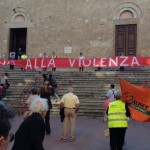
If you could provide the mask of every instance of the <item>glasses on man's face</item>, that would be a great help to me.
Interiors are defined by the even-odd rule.
[[[9,136],[9,142],[12,142],[14,140],[15,136],[13,133],[10,133]]]

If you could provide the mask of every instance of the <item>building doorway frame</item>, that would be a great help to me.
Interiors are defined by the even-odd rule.
[[[124,25],[116,25],[115,28],[115,55],[118,56],[136,56],[137,50],[137,24],[128,24]]]
[[[23,28],[9,28],[9,55],[11,52],[15,52],[15,58],[18,59],[18,53],[17,53],[19,50],[20,48],[22,53],[26,53],[27,43],[27,28],[25,27],[21,27]]]

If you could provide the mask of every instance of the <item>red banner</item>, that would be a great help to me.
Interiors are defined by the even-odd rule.
[[[125,66],[125,67],[129,66],[133,67],[134,66],[150,66],[150,57],[141,57],[123,56],[118,56],[120,57],[101,58],[86,59],[80,60],[80,59],[62,58],[57,58],[53,59],[49,58],[31,58],[24,60],[16,60],[12,61],[6,60],[0,60],[0,66],[8,65],[13,64],[13,65],[21,67],[28,70],[43,68],[50,68],[54,67],[59,68],[77,68],[81,66],[85,67],[114,67]]]
[[[131,114],[131,118],[132,118],[137,121],[144,122],[150,122],[150,89],[139,86],[134,85],[121,79],[120,78],[120,82],[122,94],[122,101],[126,102],[128,104]]]

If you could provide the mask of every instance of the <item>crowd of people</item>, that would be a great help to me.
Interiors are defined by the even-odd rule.
[[[53,78],[52,74],[43,74],[43,83],[39,91],[37,87],[33,87],[31,90],[31,93],[26,102],[28,109],[23,115],[24,120],[13,137],[15,137],[14,144],[12,148],[12,150],[20,150],[18,149],[27,150],[44,150],[43,146],[43,142],[45,134],[46,133],[47,135],[51,134],[50,119],[50,109],[52,108],[51,97],[54,96],[58,99],[60,100],[60,111],[64,110],[64,115],[62,131],[62,136],[61,140],[64,141],[66,140],[68,121],[70,121],[71,127],[70,138],[70,142],[73,142],[75,138],[75,116],[79,109],[79,100],[77,96],[73,94],[73,86],[69,85],[68,89],[68,93],[63,96],[61,100],[60,99],[57,93],[57,83],[55,79]],[[7,74],[5,72],[4,76],[2,76],[1,80],[1,84],[6,85],[6,82],[8,82]],[[0,124],[0,137],[7,141],[7,135],[3,135],[3,133],[1,125],[3,125],[4,124]],[[10,128],[10,118],[14,117],[12,116],[8,116],[7,115],[6,120],[8,122],[9,126],[7,133],[8,135]],[[7,144],[1,149],[2,145],[3,147],[1,140],[0,141],[0,150],[6,150]],[[0,105],[0,115],[2,115],[1,107],[1,102]],[[3,106],[6,104],[2,104],[3,108],[8,106]],[[0,117],[0,123],[2,121]]]
[[[15,134],[15,139],[14,144],[11,150],[20,150],[18,149],[27,150],[44,150],[43,143],[44,138],[46,133],[47,135],[51,134],[50,119],[50,110],[52,107],[51,96],[55,95],[57,98],[56,94],[57,82],[52,78],[52,74],[43,74],[43,84],[38,92],[37,86],[31,89],[31,94],[28,98],[26,102],[28,106],[28,111],[23,115],[24,119],[20,126]],[[110,139],[110,146],[111,150],[122,150],[124,146],[125,140],[125,136],[126,130],[128,126],[128,119],[131,115],[127,105],[121,101],[121,92],[116,90],[114,84],[111,84],[109,89],[106,95],[106,101],[109,100],[105,106],[106,110],[104,118],[104,122],[108,122],[108,126]],[[67,134],[68,123],[70,122],[70,142],[74,142],[75,138],[75,120],[76,114],[79,109],[79,104],[80,104],[78,96],[73,93],[74,89],[71,83],[68,87],[68,93],[64,94],[60,100],[60,111],[61,117],[63,114],[63,119],[61,118],[62,123],[63,121],[61,141],[66,142]],[[6,140],[8,135],[3,135],[0,130],[0,135],[3,140]],[[0,109],[5,106],[3,103],[0,103]],[[8,124],[10,119],[14,116],[8,116]],[[8,76],[4,76],[6,82]],[[10,135],[14,138],[13,134]],[[10,124],[8,130],[10,130]],[[3,80],[0,81],[3,82]]]
[[[23,51],[20,47],[16,52],[15,54],[15,52],[11,52],[10,55],[9,59],[10,61],[17,60],[26,60],[28,57],[24,50]],[[47,56],[49,55],[45,52],[42,54],[43,53],[39,54],[39,57],[44,58],[53,58],[53,59],[57,58],[57,54],[56,56],[55,51],[54,53],[53,51],[51,56]],[[14,70],[14,65],[12,64],[10,64],[10,70]],[[52,71],[56,71],[56,67],[52,67]],[[20,69],[25,71],[25,69],[22,68]],[[44,69],[46,69],[45,67]]]
[[[20,48],[19,48],[17,52],[16,51],[16,55],[14,52],[10,53],[9,61],[10,59],[10,61],[17,60],[26,60],[28,57],[26,53]],[[45,52],[42,54],[41,52],[39,55],[40,58],[50,58],[54,59],[58,58],[55,52],[52,52],[52,55],[50,56]],[[78,58],[80,61],[81,61],[85,59],[85,57],[81,51]],[[79,71],[84,71],[84,67],[82,66],[82,62],[81,65],[79,67]],[[12,64],[10,64],[10,70],[14,70],[14,65]],[[54,66],[53,68],[52,66],[52,71],[56,71],[56,66]],[[43,71],[47,71],[47,68],[43,68]],[[20,69],[25,71],[25,69],[22,68]]]
[[[52,88],[47,81],[44,81],[42,86],[41,87],[39,93],[36,87],[33,87],[31,91],[32,92],[27,101],[26,102],[28,105],[28,113],[19,127],[15,135],[14,146],[13,144],[12,150],[20,150],[18,149],[27,150],[44,150],[43,143],[44,138],[45,136],[45,132],[48,136],[51,132],[50,123],[50,109],[52,108],[51,99],[50,100],[52,93]],[[75,116],[79,109],[79,100],[77,96],[73,94],[73,86],[69,84],[68,89],[68,93],[64,95],[60,101],[60,109],[64,109],[64,114],[65,116],[63,122],[62,133],[62,137],[61,139],[64,143],[66,140],[68,121],[70,121],[71,128],[70,135],[70,142],[74,142],[75,136]]]
[[[73,93],[74,89],[72,83],[68,87],[68,93],[64,94],[61,99],[60,98],[57,93],[57,87],[58,87],[57,83],[50,72],[50,74],[43,73],[43,83],[39,91],[36,86],[31,89],[31,94],[27,100],[28,109],[23,116],[25,120],[22,122],[15,135],[15,139],[14,144],[12,150],[20,150],[18,149],[27,150],[44,150],[43,143],[44,138],[45,134],[50,135],[51,134],[50,119],[50,109],[52,109],[51,97],[54,96],[60,100],[60,109],[61,120],[63,123],[61,140],[66,143],[68,123],[70,122],[70,142],[74,142],[75,138],[75,121],[76,113],[78,112],[80,104],[78,96]],[[121,92],[116,90],[114,84],[111,84],[109,89],[106,95],[106,99],[104,105],[106,110],[103,121],[108,123],[109,134],[110,138],[110,146],[111,150],[121,150],[124,148],[125,140],[125,134],[128,127],[128,119],[131,115],[127,104],[121,101],[122,96]],[[13,134],[9,135],[9,131],[11,127],[10,124],[10,119],[14,117],[14,114],[11,109],[6,106],[3,102],[0,102],[0,149],[1,150],[6,150],[8,142],[5,141],[10,141],[10,136],[12,141],[13,137],[14,138]],[[1,79],[0,94],[0,98],[5,96],[6,90],[10,85],[8,85],[8,74],[5,72]],[[145,81],[144,86],[146,88],[150,87],[147,81]],[[81,66],[78,70],[82,71],[85,69]],[[1,93],[1,89],[6,89],[2,95]],[[2,126],[6,126],[6,131],[3,130]],[[81,53],[80,55],[81,59],[84,59]],[[5,147],[2,149],[1,148],[1,147]],[[57,68],[52,68],[55,69]]]
[[[14,143],[12,150],[20,150],[18,149],[27,150],[44,150],[43,143],[45,132],[48,136],[51,132],[50,123],[50,109],[52,108],[51,99],[50,99],[53,94],[52,89],[48,81],[44,81],[41,87],[39,92],[36,87],[32,87],[31,94],[26,102],[28,105],[28,109],[29,113],[19,127],[15,134]],[[122,150],[124,145],[125,140],[125,136],[126,130],[128,126],[128,119],[131,115],[127,105],[121,101],[121,96],[122,96],[120,91],[114,90],[114,86],[113,83],[107,93],[107,98],[112,98],[112,101],[108,105],[106,112],[108,121],[108,125],[110,138],[110,146],[111,150]],[[78,96],[73,93],[74,89],[71,83],[68,87],[68,93],[63,95],[60,101],[60,110],[63,110],[64,116],[63,121],[62,119],[63,124],[62,129],[62,134],[61,141],[66,142],[68,124],[70,121],[70,142],[74,142],[75,138],[75,120],[76,114],[79,109],[79,104],[80,104]],[[1,140],[0,141],[0,145],[2,145],[2,141],[5,140],[8,141],[8,135],[10,128],[10,119],[14,116],[11,110],[7,108],[4,103],[0,103],[0,117],[5,119],[5,122],[9,125],[5,134],[3,131],[1,125],[4,124],[0,118],[0,138],[4,140]],[[4,118],[6,112],[8,115]],[[14,137],[12,133],[10,138]],[[5,110],[5,113],[1,112]],[[6,150],[5,148],[1,150]],[[11,115],[9,114],[11,111]]]
[[[19,60],[26,60],[28,57],[26,53],[20,48],[19,48],[15,54],[15,52],[11,52],[10,55],[9,59],[10,61]],[[10,70],[14,70],[14,67],[13,63],[8,66],[10,66]],[[20,69],[25,71],[25,69],[22,68]]]

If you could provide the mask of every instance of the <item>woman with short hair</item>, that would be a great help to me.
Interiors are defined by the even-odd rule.
[[[47,100],[39,97],[37,97],[32,101],[30,105],[30,109],[33,113],[33,114],[23,121],[20,126],[15,135],[15,141],[12,150],[44,150],[43,146],[43,142],[45,134],[45,124],[44,119],[48,110]]]

